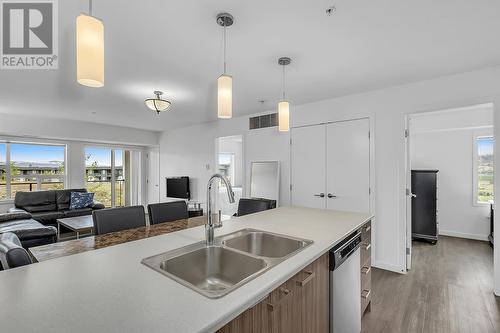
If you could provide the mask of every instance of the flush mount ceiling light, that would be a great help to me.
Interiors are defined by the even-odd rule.
[[[81,13],[76,20],[77,67],[77,82],[82,85],[90,87],[104,87],[104,27],[102,21],[92,16],[92,0],[89,0],[89,11],[88,15]]]
[[[160,112],[166,111],[170,108],[171,104],[171,102],[167,100],[162,99],[161,96],[164,93],[160,91],[154,91],[154,93],[156,97],[154,98],[146,99],[145,101],[145,105],[151,110],[156,112],[160,115]]]
[[[286,101],[285,88],[285,67],[291,63],[291,59],[288,57],[282,57],[278,59],[278,64],[282,66],[283,70],[282,79],[282,100],[278,104],[278,130],[284,132],[289,131],[289,114],[290,106],[288,101]]]
[[[223,73],[217,80],[218,91],[217,102],[218,118],[227,119],[232,117],[232,77],[226,74],[226,27],[230,26],[234,23],[234,19],[232,15],[227,13],[222,13],[217,15],[217,24],[223,27],[224,60]]]

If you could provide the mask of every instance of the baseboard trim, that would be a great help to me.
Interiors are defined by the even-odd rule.
[[[406,269],[404,270],[400,270],[402,269],[398,266],[378,261],[373,261],[372,264],[372,266],[380,269],[391,271],[396,273],[405,274],[407,273]]]
[[[488,241],[488,235],[471,234],[444,230],[439,230],[439,235],[455,237],[469,239],[475,240]]]

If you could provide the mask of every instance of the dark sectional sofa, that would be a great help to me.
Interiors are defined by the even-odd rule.
[[[11,232],[17,235],[18,239],[20,240],[23,247],[27,249],[30,247],[54,243],[57,239],[57,231],[55,227],[51,226],[45,226],[31,218],[31,214],[24,212],[12,213],[0,214],[0,234]]]
[[[56,220],[62,218],[91,215],[93,210],[103,209],[104,205],[96,201],[88,208],[77,209],[69,210],[71,192],[87,192],[87,189],[66,189],[64,190],[57,190],[26,192],[17,192],[14,201],[15,208],[11,208],[9,212],[27,212],[31,214],[33,219],[44,225],[56,226],[57,224]]]
[[[9,232],[16,233],[24,248],[54,243],[57,239],[56,220],[60,218],[91,215],[93,210],[101,209],[105,206],[98,202],[94,202],[92,206],[88,208],[69,210],[71,192],[86,192],[86,189],[67,189],[65,190],[55,190],[31,192],[17,192],[14,201],[15,207],[10,209],[9,213],[5,214],[0,214],[0,233]]]

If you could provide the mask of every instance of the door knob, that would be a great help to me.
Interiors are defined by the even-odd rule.
[[[330,193],[328,193],[327,197],[330,198],[336,198],[337,196]]]
[[[314,196],[322,198],[326,196],[325,195],[324,193],[320,193],[318,194],[314,194]]]
[[[416,198],[417,196],[417,195],[412,193],[409,195],[413,198]]]

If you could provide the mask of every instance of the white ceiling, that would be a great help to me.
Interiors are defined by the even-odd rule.
[[[293,58],[287,74],[289,99],[296,104],[492,66],[500,65],[499,18],[500,0],[421,0],[417,1],[383,0],[374,1],[358,0],[254,0],[250,1],[220,0],[216,1],[192,0],[94,1],[94,15],[103,19],[105,24],[106,70],[105,87],[96,89],[79,86],[75,80],[75,17],[82,11],[86,11],[87,1],[59,1],[59,70],[0,71],[0,112],[82,120],[158,131],[216,119],[216,79],[222,70],[222,31],[215,21],[216,13],[228,10],[235,18],[235,24],[228,29],[228,73],[233,76],[234,116],[272,109],[280,96],[281,70],[276,62],[281,55]],[[159,116],[145,108],[142,100],[153,95],[152,90],[163,90],[173,103],[171,112]],[[327,16],[324,11],[332,4],[338,8],[334,16]],[[266,100],[262,106],[258,100]]]

